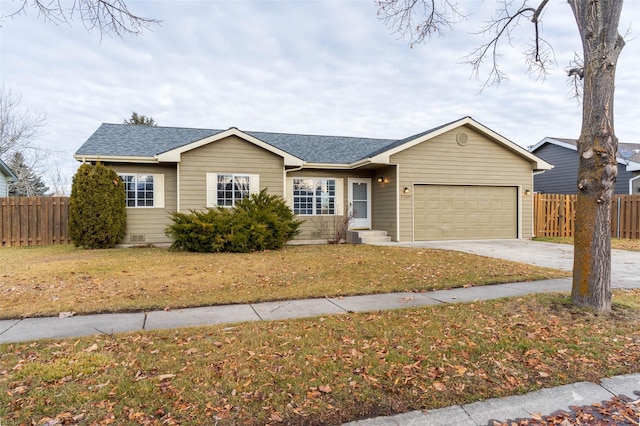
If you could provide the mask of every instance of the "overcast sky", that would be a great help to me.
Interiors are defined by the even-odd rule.
[[[390,138],[403,138],[468,115],[525,148],[548,136],[578,138],[581,124],[581,107],[573,97],[564,71],[581,47],[575,21],[565,0],[551,0],[543,17],[543,37],[553,45],[557,65],[543,81],[529,75],[523,53],[531,38],[530,24],[516,31],[513,49],[503,44],[502,68],[510,77],[497,88],[490,87],[479,93],[481,82],[474,79],[463,57],[484,41],[476,33],[495,10],[496,1],[458,0],[469,16],[451,32],[411,48],[379,20],[373,0],[127,0],[131,12],[163,21],[141,36],[120,38],[87,31],[78,19],[70,26],[44,22],[33,8],[13,19],[4,18],[0,30],[0,82],[21,98],[21,107],[47,113],[45,133],[34,143],[53,152],[46,167],[61,169],[70,176],[77,165],[71,156],[102,122],[120,123],[134,111],[154,118],[158,125],[223,129],[236,126],[242,130]],[[625,1],[620,32],[629,35],[618,65],[615,108],[616,132],[621,142],[640,142],[639,109],[640,80],[638,76],[640,0]],[[10,14],[19,2],[0,0],[0,15]],[[486,79],[488,68],[480,74]]]

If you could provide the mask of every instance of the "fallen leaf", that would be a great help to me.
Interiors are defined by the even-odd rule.
[[[325,393],[329,393],[332,392],[332,388],[328,384],[323,386],[324,385],[319,386],[318,390],[321,392]]]
[[[176,375],[174,374],[164,374],[157,376],[157,378],[160,381],[162,381],[170,379],[176,377]]]
[[[92,352],[97,350],[98,348],[98,346],[95,342],[93,345],[83,350],[83,352]]]
[[[432,386],[436,391],[443,392],[447,390],[447,388],[445,384],[441,382],[434,382]]]

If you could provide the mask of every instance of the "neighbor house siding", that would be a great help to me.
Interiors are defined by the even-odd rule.
[[[307,169],[293,172],[287,174],[287,179],[300,178],[304,177],[313,178],[333,178],[340,179],[342,184],[340,189],[342,197],[340,201],[340,207],[342,214],[336,215],[298,216],[298,219],[304,221],[300,227],[301,233],[295,238],[299,240],[320,240],[324,238],[320,229],[326,225],[333,233],[334,226],[341,223],[348,211],[348,178],[372,178],[372,172],[368,171],[348,170],[350,171],[319,169]],[[290,207],[292,207],[292,194],[288,191],[286,199]]]
[[[227,173],[259,175],[259,186],[261,190],[267,188],[269,193],[280,196],[284,196],[284,163],[283,158],[235,136],[232,136],[183,153],[179,167],[179,211],[184,212],[191,210],[200,210],[206,208],[206,173]]]
[[[127,219],[127,229],[123,244],[167,243],[172,241],[165,234],[166,227],[171,224],[170,213],[176,210],[177,206],[176,189],[177,185],[175,164],[161,165],[131,165],[112,163],[114,164],[106,164],[120,174],[161,174],[164,178],[164,207],[160,208],[134,207],[126,209]],[[131,238],[134,236],[143,236],[143,242],[136,238]]]
[[[534,176],[534,190],[541,193],[562,194],[577,194],[578,166],[578,158],[577,151],[550,143],[545,143],[532,153],[554,166],[553,170],[548,170],[543,173]],[[625,164],[618,164],[618,173],[614,189],[614,194],[630,194],[629,182],[633,177],[633,173],[626,170]]]
[[[578,159],[576,151],[549,143],[548,142],[532,153],[555,166],[552,170],[548,170],[541,174],[534,176],[534,191],[542,193],[577,194]]]
[[[391,156],[391,162],[399,165],[400,211],[400,241],[413,241],[413,184],[512,186],[518,187],[518,195],[521,199],[521,210],[518,214],[518,223],[522,238],[533,237],[532,195],[521,195],[522,191],[532,188],[532,166],[530,162],[467,126],[463,126],[433,138],[425,142]],[[468,136],[468,143],[462,146],[457,143],[456,136],[460,132],[465,132]],[[402,190],[406,185],[411,191],[408,195],[402,196]]]
[[[0,197],[6,197],[8,193],[8,184],[6,176],[3,174],[1,170],[0,171]]]

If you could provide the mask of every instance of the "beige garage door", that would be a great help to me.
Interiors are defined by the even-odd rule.
[[[414,237],[415,241],[437,240],[492,239],[517,238],[517,187],[474,186],[434,185],[414,185]]]

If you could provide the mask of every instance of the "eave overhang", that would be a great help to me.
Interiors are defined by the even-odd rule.
[[[371,158],[369,162],[379,164],[389,164],[391,156],[428,140],[465,125],[469,126],[489,137],[507,149],[532,162],[534,166],[533,170],[537,171],[550,170],[554,166],[539,158],[522,147],[507,139],[469,117],[465,117],[439,128],[431,132],[410,140],[403,144],[381,153]]]
[[[157,162],[168,162],[179,163],[181,159],[181,154],[216,141],[232,136],[236,136],[277,155],[283,158],[285,166],[299,167],[305,164],[303,160],[292,155],[269,144],[248,134],[243,132],[236,128],[231,128],[227,130],[208,137],[203,139],[198,140],[168,151],[156,155]]]
[[[96,155],[92,155],[74,154],[74,159],[83,163],[90,162],[113,163],[135,163],[154,164],[159,163],[156,157],[125,156],[112,156]]]

